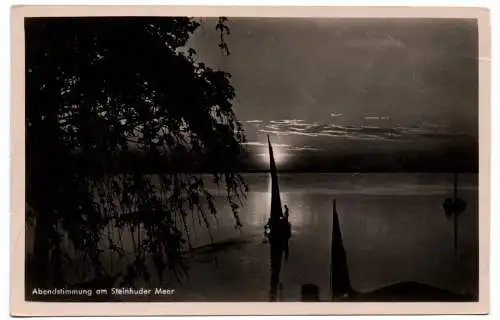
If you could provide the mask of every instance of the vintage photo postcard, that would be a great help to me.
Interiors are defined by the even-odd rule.
[[[22,6],[12,8],[12,79],[13,83],[12,138],[12,314],[20,316],[175,315],[479,314],[488,312],[490,191],[490,28],[487,8],[214,7]]]

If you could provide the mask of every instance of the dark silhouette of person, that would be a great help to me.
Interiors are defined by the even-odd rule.
[[[289,240],[291,237],[291,225],[289,221],[289,209],[287,205],[284,206],[285,209],[283,218],[281,220],[281,228],[280,228],[283,244],[283,248],[285,256],[285,260],[288,260],[289,254]]]

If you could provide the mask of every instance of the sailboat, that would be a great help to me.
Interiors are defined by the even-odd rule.
[[[268,138],[269,153],[270,163],[271,185],[271,199],[270,220],[278,222],[283,216],[280,193],[277,174],[277,170],[272,146],[270,140],[269,135]]]
[[[359,301],[368,302],[397,301],[414,302],[446,301],[450,302],[467,301],[473,301],[475,295],[467,294],[459,294],[426,284],[413,281],[406,281],[400,282],[367,292],[358,292],[353,289],[351,285],[345,250],[340,225],[339,217],[335,200],[333,199],[331,252],[330,275],[330,285],[331,299],[334,301]],[[457,178],[455,175],[455,199],[459,199],[457,195]],[[457,208],[453,208],[449,210],[457,210]],[[461,209],[460,205],[456,206]]]
[[[465,210],[467,205],[465,201],[458,197],[458,173],[454,172],[454,185],[453,198],[447,198],[443,204],[443,207],[445,211],[446,217],[448,218],[452,217],[454,226],[454,252],[455,258],[457,258],[458,244],[458,218]]]
[[[283,257],[283,249],[280,243],[280,234],[278,234],[279,223],[283,216],[283,213],[280,194],[277,174],[277,170],[272,147],[269,136],[267,136],[268,140],[270,165],[271,185],[271,196],[270,217],[266,226],[268,230],[267,236],[269,240],[271,269],[270,292],[270,301],[276,301],[279,287],[279,278]]]

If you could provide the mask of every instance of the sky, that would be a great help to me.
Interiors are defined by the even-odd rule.
[[[236,95],[234,106],[237,117],[244,125],[249,151],[261,166],[266,164],[266,135],[270,136],[276,151],[278,166],[285,168],[305,167],[312,164],[324,167],[334,159],[345,159],[358,153],[358,158],[372,156],[371,162],[384,162],[381,155],[410,155],[425,168],[448,152],[455,157],[458,153],[468,164],[477,156],[478,118],[478,101],[477,26],[475,20],[384,19],[230,18],[228,24],[231,32],[225,39],[232,54],[225,56],[218,47],[219,35],[215,30],[216,20],[202,18],[202,24],[187,45],[197,50],[199,59],[212,67],[231,73]]]

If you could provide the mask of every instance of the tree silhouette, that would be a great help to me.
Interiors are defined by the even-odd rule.
[[[67,285],[69,281],[63,271],[74,263],[85,263],[88,274],[82,275],[82,279],[116,278],[118,274],[130,285],[140,276],[147,282],[151,275],[150,260],[161,280],[165,271],[180,276],[187,270],[182,253],[189,244],[186,219],[189,215],[210,229],[209,215],[216,215],[214,198],[205,187],[201,174],[168,170],[158,175],[145,174],[134,165],[129,165],[127,171],[113,174],[131,152],[142,154],[142,163],[159,163],[174,167],[192,158],[202,159],[203,167],[218,185],[225,186],[227,198],[239,227],[238,207],[248,191],[245,182],[238,172],[238,165],[245,139],[242,128],[233,111],[232,99],[236,96],[228,73],[210,68],[196,60],[196,50],[185,48],[188,39],[200,24],[193,19],[183,17],[157,18],[122,18],[101,17],[97,18],[30,18],[25,20],[26,68],[26,191],[27,217],[34,222],[33,268],[37,274],[29,281],[32,286]],[[127,231],[133,240],[134,256],[124,271],[112,274],[103,264],[103,253],[114,252],[117,260],[125,259],[123,247],[116,235]],[[229,33],[225,18],[220,18],[216,26],[221,35],[221,49],[229,53],[223,37]]]

